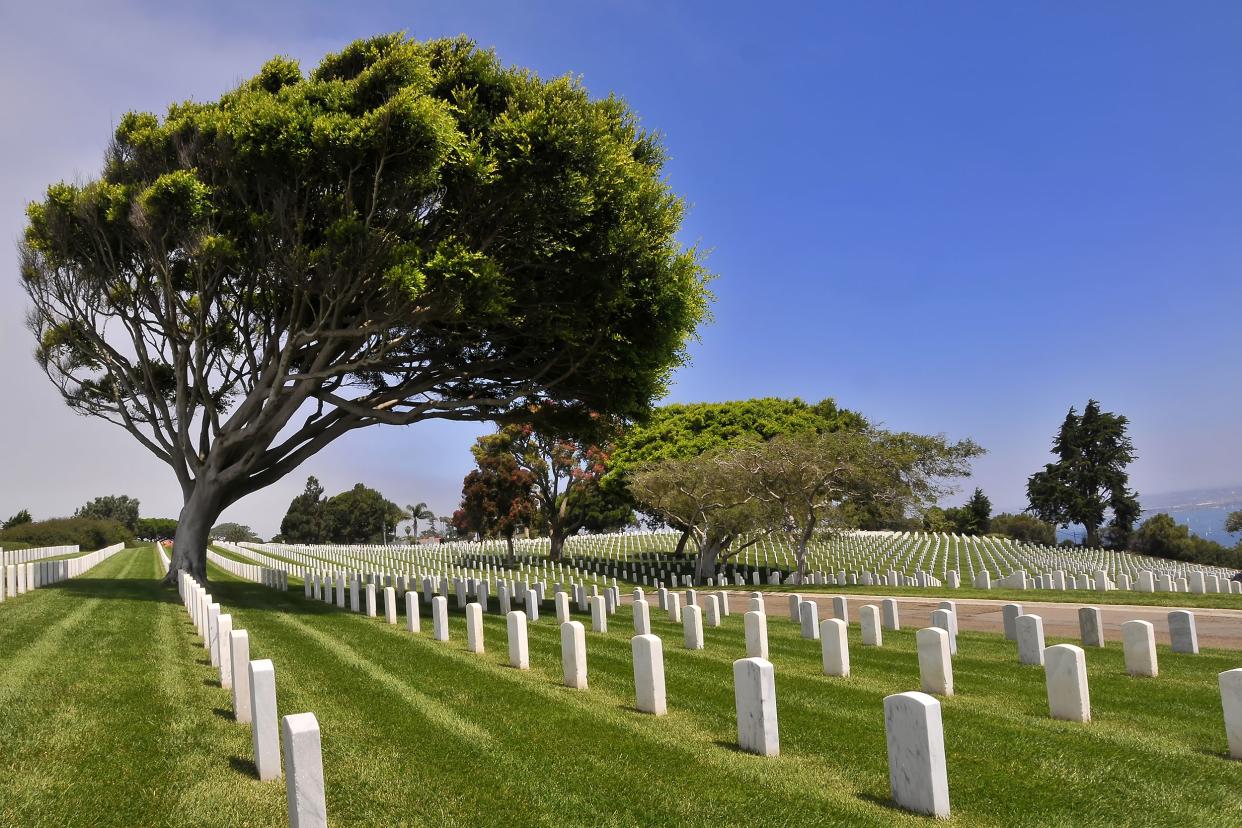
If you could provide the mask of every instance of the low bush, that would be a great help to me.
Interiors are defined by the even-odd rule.
[[[11,549],[10,542],[23,543],[30,547],[77,545],[83,550],[94,550],[132,539],[133,535],[124,525],[113,519],[80,518],[58,518],[21,524],[0,532],[0,544]]]

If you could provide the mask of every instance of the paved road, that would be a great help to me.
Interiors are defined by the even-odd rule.
[[[1242,610],[1187,608],[1194,612],[1200,647],[1242,649]],[[1120,641],[1120,624],[1130,620],[1145,620],[1154,624],[1157,641],[1169,644],[1167,614],[1177,607],[1156,607],[1136,605],[1099,605],[1107,641]],[[850,595],[850,621],[857,624],[858,608],[869,603],[879,605],[884,598],[892,597],[898,602],[900,621],[904,628],[929,626],[932,611],[939,608],[941,598]],[[1079,638],[1077,610],[1087,604],[1021,601],[1025,613],[1041,615],[1047,637]],[[1003,633],[1002,607],[1011,601],[979,599],[957,599],[958,629],[998,633]],[[788,617],[788,592],[763,592],[768,615]],[[830,617],[832,612],[832,595],[828,593],[806,594],[806,599],[816,601],[820,618]],[[730,595],[730,608],[735,613],[746,610],[750,592],[727,589]],[[624,602],[632,601],[632,593],[622,593]],[[703,595],[713,590],[699,590]]]

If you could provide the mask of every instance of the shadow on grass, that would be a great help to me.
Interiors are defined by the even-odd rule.
[[[231,610],[258,610],[286,612],[303,616],[328,616],[336,614],[355,615],[348,601],[344,608],[312,598],[305,598],[299,586],[283,592],[252,582],[229,580],[211,580],[207,584],[212,600]],[[165,585],[156,578],[77,578],[48,587],[81,598],[94,598],[150,601],[167,604],[182,604],[175,587]],[[431,620],[431,606],[423,601],[421,590],[414,590],[418,596],[420,616],[424,624]],[[463,618],[466,609],[457,607],[455,598],[450,594],[447,608],[449,617]],[[540,616],[554,617],[554,601],[550,598],[540,603]],[[192,621],[187,616],[184,630],[188,639],[198,640],[200,636]],[[491,595],[487,610],[489,614],[499,614],[498,596]],[[404,624],[404,594],[398,596],[398,615]],[[383,593],[381,588],[377,593],[377,609],[382,619]],[[525,608],[525,602],[514,602],[513,607]],[[198,660],[200,664],[209,665],[210,661]]]
[[[1211,758],[1221,760],[1227,762],[1237,762],[1242,765],[1242,759],[1235,759],[1226,751],[1203,748],[1199,748],[1194,751],[1201,755]]]
[[[742,750],[735,741],[734,742],[723,740],[714,740],[713,744],[723,749],[736,753],[751,755],[747,752]]]
[[[252,759],[238,756],[231,756],[228,761],[230,768],[238,773],[254,779],[258,779],[257,767]]]
[[[234,721],[235,719],[234,710],[217,707],[212,709],[213,714],[223,719],[230,721]]]
[[[153,601],[160,603],[181,603],[175,588],[162,586],[158,580],[142,578],[103,578],[81,577],[64,581],[46,588],[61,591],[66,594],[81,598],[96,598]]]
[[[858,799],[883,808],[896,814],[900,814],[909,816],[913,813],[900,807],[892,800],[891,796],[881,796],[870,793],[860,793],[856,795]]]

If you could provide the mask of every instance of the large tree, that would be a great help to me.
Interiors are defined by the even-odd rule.
[[[117,423],[173,470],[184,496],[168,583],[183,569],[204,578],[206,534],[224,507],[286,475],[333,440],[357,428],[430,419],[530,421],[532,407],[551,399],[562,414],[636,416],[661,396],[707,306],[706,275],[697,252],[676,242],[684,207],[665,182],[661,142],[617,96],[595,99],[570,75],[546,81],[463,38],[420,42],[388,35],[353,43],[306,75],[289,59],[277,58],[217,101],[176,103],[163,118],[137,111],[121,117],[100,178],[79,184],[59,183],[29,209],[20,265],[39,362],[72,409]]]
[[[345,544],[380,543],[395,535],[396,524],[409,518],[407,513],[396,504],[383,496],[380,492],[357,482],[353,487],[324,501],[324,537],[329,542]]]
[[[629,523],[633,513],[628,497],[616,487],[605,490],[598,485],[607,465],[609,448],[581,438],[562,436],[550,431],[523,424],[513,424],[501,428],[497,433],[479,438],[473,450],[477,457],[482,454],[512,457],[517,466],[531,475],[539,529],[546,530],[550,539],[550,558],[560,560],[565,540],[583,528],[593,531],[612,531]]]
[[[464,480],[460,508],[452,515],[451,524],[462,535],[474,533],[481,539],[485,537],[500,537],[506,541],[510,563],[515,558],[513,537],[518,528],[530,525],[536,517],[537,509],[532,490],[535,482],[530,472],[520,467],[511,455],[478,451],[476,445],[475,450],[476,468],[468,473]]]
[[[728,464],[757,501],[766,506],[759,514],[767,521],[766,529],[783,534],[795,552],[794,583],[800,583],[805,574],[808,545],[817,532],[832,531],[842,526],[842,508],[852,500],[891,504],[903,513],[925,508],[952,490],[949,479],[969,474],[969,461],[984,451],[970,439],[950,444],[944,437],[890,432],[877,429],[850,430],[820,433],[802,432],[778,436],[769,441],[743,442],[727,455]]]
[[[759,498],[744,474],[739,473],[726,446],[684,458],[668,458],[641,465],[631,470],[628,485],[643,506],[672,526],[683,527],[684,537],[694,538],[695,544],[695,583],[702,583],[730,558],[762,539],[771,531],[772,522],[764,513],[769,506]]]
[[[687,459],[712,452],[743,440],[769,440],[781,434],[806,433],[824,433],[865,427],[865,420],[856,412],[839,408],[831,398],[812,404],[798,398],[786,399],[769,397],[717,403],[672,404],[660,407],[645,421],[626,430],[617,441],[610,455],[607,470],[602,482],[606,490],[626,489],[628,481],[634,471],[660,461]],[[642,512],[683,532],[676,551],[681,553],[694,532],[664,509],[639,497],[635,503]]]
[[[983,535],[991,532],[991,502],[980,488],[976,487],[971,497],[963,506],[949,508],[942,512],[946,526],[943,531],[952,531],[967,535]]]
[[[16,513],[1,524],[0,529],[5,530],[16,527],[20,525],[33,522],[32,514],[26,509],[21,509]]]
[[[217,525],[211,529],[209,537],[232,543],[253,542],[262,542],[261,538],[248,526],[233,522],[226,522]]]
[[[1054,439],[1052,450],[1058,459],[1029,478],[1027,489],[1029,504],[1028,510],[1042,520],[1060,526],[1080,524],[1086,529],[1085,545],[1099,546],[1101,527],[1110,513],[1110,536],[1116,546],[1123,543],[1140,514],[1136,493],[1129,489],[1126,468],[1135,458],[1134,448],[1127,432],[1128,420],[1123,415],[1102,411],[1097,401],[1090,400],[1080,416],[1072,406]]]
[[[73,516],[106,520],[114,520],[125,526],[131,531],[135,531],[139,518],[140,503],[138,499],[125,495],[111,495],[97,497],[76,510]]]
[[[1234,534],[1242,532],[1242,510],[1230,512],[1226,518],[1224,528],[1227,533]]]
[[[139,518],[136,525],[135,532],[136,536],[145,540],[172,540],[175,536],[177,520],[169,518]]]
[[[309,476],[302,493],[293,498],[281,523],[280,534],[284,542],[298,544],[320,544],[326,540],[326,525],[324,489],[315,476]]]

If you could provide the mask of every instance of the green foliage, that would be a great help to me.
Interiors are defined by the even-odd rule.
[[[210,534],[212,538],[232,543],[253,542],[263,542],[261,538],[248,526],[232,522],[226,522],[217,525],[211,529]]]
[[[284,542],[296,544],[318,544],[326,541],[326,527],[324,491],[316,477],[309,476],[303,492],[292,500],[280,526],[280,535]]]
[[[71,517],[24,523],[0,532],[0,543],[6,544],[10,541],[21,542],[33,547],[77,545],[83,550],[94,550],[131,539],[133,535],[130,529],[116,520],[87,517]]]
[[[135,527],[135,533],[138,538],[149,540],[172,540],[175,536],[178,523],[177,519],[163,518],[139,518]]]
[[[133,111],[121,117],[101,178],[80,184],[56,183],[28,211],[21,266],[41,363],[73,409],[119,421],[155,453],[201,486],[200,465],[241,459],[264,472],[228,475],[249,491],[278,478],[337,435],[376,422],[402,424],[439,416],[455,419],[529,419],[532,402],[557,401],[559,416],[587,424],[595,412],[640,417],[664,392],[694,330],[707,315],[707,274],[697,252],[677,243],[685,206],[666,184],[661,141],[618,96],[593,97],[573,75],[544,80],[528,69],[509,66],[465,37],[421,42],[393,33],[354,42],[307,74],[292,60],[279,56],[218,100],[174,103],[164,117]],[[322,409],[283,450],[213,454],[176,426],[250,403],[260,411],[218,426],[276,435],[299,405],[263,404],[271,389],[259,378],[277,367],[298,372],[300,381],[279,391],[317,402]],[[162,341],[188,358],[169,363],[143,345],[114,351],[103,334],[106,321],[124,343]],[[346,403],[336,393],[343,382],[361,390]],[[255,428],[250,416],[285,420]],[[248,492],[229,490],[225,505]]]
[[[425,502],[420,502],[406,507],[407,515],[412,525],[407,528],[407,534],[415,538],[419,537],[418,524],[419,520],[427,520],[431,525],[433,529],[436,517]]]
[[[512,538],[518,527],[530,525],[536,518],[537,508],[532,492],[535,482],[532,474],[519,466],[511,454],[503,453],[476,452],[476,468],[468,473],[463,482],[461,502],[451,521],[454,528],[463,535],[477,534],[481,537],[500,537],[509,541],[512,554]]]
[[[394,536],[396,524],[407,518],[406,513],[396,504],[386,499],[376,490],[357,482],[354,487],[330,498],[323,505],[325,536],[328,542],[345,544],[358,543],[379,543]]]
[[[740,440],[770,440],[778,435],[802,432],[819,433],[862,428],[866,421],[856,412],[838,408],[831,398],[811,405],[798,398],[786,399],[768,397],[738,401],[715,403],[672,404],[657,408],[647,420],[631,428],[620,437],[611,455],[605,480],[607,486],[623,479],[634,467],[666,459],[682,459],[702,454]]]
[[[956,526],[948,511],[936,505],[925,510],[922,519],[922,529],[927,532],[948,533],[956,531]]]
[[[114,520],[124,525],[132,532],[136,531],[139,515],[139,500],[125,495],[112,495],[97,497],[75,511],[74,517],[94,518],[104,520]]]
[[[991,516],[991,502],[978,486],[972,496],[963,506],[944,509],[935,509],[934,513],[929,512],[924,518],[923,526],[927,531],[950,532],[966,535],[981,535],[990,532]]]
[[[1145,520],[1134,534],[1132,544],[1134,551],[1148,555],[1210,565],[1242,569],[1242,549],[1226,547],[1208,539],[1202,538],[1190,532],[1187,526],[1178,522],[1166,513],[1158,513]]]
[[[609,461],[609,447],[524,424],[503,426],[496,434],[480,437],[472,449],[477,462],[484,458],[511,457],[517,467],[530,475],[536,512],[532,521],[536,530],[548,532],[551,542],[551,558],[559,560],[564,540],[582,529],[597,532],[613,531],[629,523],[634,515],[628,494],[618,487],[602,488],[600,482]],[[603,435],[609,430],[602,426],[591,430]]]
[[[987,534],[991,528],[991,513],[992,507],[991,502],[983,492],[981,488],[977,487],[972,496],[963,507],[966,519],[962,531],[967,534]]]
[[[1056,545],[1056,533],[1055,526],[1028,514],[1019,514],[1003,513],[992,518],[990,532],[1021,541],[1052,546]]]
[[[1225,531],[1232,534],[1242,532],[1242,511],[1233,511],[1227,515],[1224,527]]]
[[[691,458],[654,461],[636,469],[629,482],[635,497],[669,523],[682,527],[699,542],[695,576],[699,583],[712,576],[720,563],[767,533],[784,533],[797,553],[796,579],[805,574],[806,547],[816,532],[843,526],[840,512],[851,500],[889,504],[900,513],[923,509],[950,491],[946,481],[969,473],[969,461],[984,451],[970,439],[951,444],[942,436],[928,436],[865,428],[830,431],[807,430],[780,434],[768,440],[740,439]],[[739,545],[744,534],[750,539]]]
[[[1090,400],[1080,417],[1071,406],[1051,449],[1058,459],[1030,477],[1028,483],[1029,511],[1044,521],[1058,525],[1082,524],[1086,530],[1087,546],[1099,546],[1100,532],[1107,512],[1111,512],[1109,540],[1116,545],[1123,545],[1140,513],[1136,494],[1127,488],[1128,478],[1125,468],[1136,458],[1132,443],[1126,432],[1128,421],[1126,417],[1101,410],[1098,401]]]
[[[7,520],[0,526],[0,530],[6,530],[19,525],[32,522],[32,517],[30,512],[26,509],[22,509]]]
[[[671,404],[657,408],[648,419],[630,428],[619,437],[610,455],[602,484],[606,490],[627,489],[628,479],[634,471],[649,464],[666,460],[681,460],[708,453],[739,441],[752,440],[769,440],[781,434],[805,432],[819,433],[862,428],[867,424],[861,415],[847,409],[840,409],[831,398],[810,405],[799,398],[785,399],[769,397],[718,403]],[[649,515],[662,511],[638,499],[635,506]],[[683,532],[688,528],[675,522],[669,524]],[[665,515],[658,520],[669,521]]]

